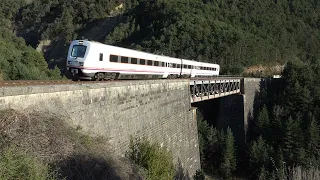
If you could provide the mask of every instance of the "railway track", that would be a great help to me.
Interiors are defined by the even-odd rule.
[[[7,81],[0,81],[0,87],[25,86],[32,86],[47,85],[51,85],[70,84],[80,84],[99,83],[118,82],[121,81],[136,81],[134,80],[122,80],[104,81],[81,81],[63,80],[11,80]],[[187,80],[185,79],[191,80],[195,80],[199,81],[204,80],[215,80],[222,79],[237,78],[241,78],[239,77],[216,77],[212,78],[193,78],[175,79],[162,79],[165,80]],[[148,80],[156,80],[154,79],[145,79]]]

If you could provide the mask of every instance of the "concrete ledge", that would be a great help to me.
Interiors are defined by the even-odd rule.
[[[0,87],[0,97],[10,96],[23,95],[31,94],[48,93],[59,92],[72,91],[81,90],[94,89],[98,89],[112,87],[116,87],[133,86],[151,84],[167,83],[172,82],[176,83],[183,82],[189,82],[189,80],[173,79],[175,80],[154,80],[122,81],[112,81],[97,83],[83,83],[79,82],[79,84],[73,84],[51,85],[43,85],[31,86],[33,85],[25,86]]]

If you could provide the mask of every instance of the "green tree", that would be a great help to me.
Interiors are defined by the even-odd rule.
[[[256,127],[257,125],[257,132],[255,132],[259,135],[261,135],[265,138],[267,138],[267,137],[269,133],[268,132],[270,128],[269,112],[268,111],[267,107],[264,105],[261,109],[258,115],[257,120]]]
[[[208,143],[206,149],[206,158],[208,162],[209,166],[211,166],[211,170],[213,171],[218,167],[218,163],[220,159],[219,160],[220,152],[220,151],[218,139],[218,132],[216,128],[214,128],[211,126],[209,130],[208,137]]]
[[[249,161],[250,167],[252,170],[252,172],[257,178],[261,172],[262,174],[261,170],[264,170],[265,172],[265,167],[268,167],[269,161],[270,163],[268,150],[269,148],[265,141],[263,140],[262,136],[259,136],[258,140],[253,142],[250,148],[249,153]]]
[[[319,127],[314,117],[310,112],[309,115],[309,120],[308,124],[306,137],[307,147],[306,149],[310,164],[314,166],[318,165],[319,163],[319,158],[320,142]]]
[[[285,161],[290,165],[297,164],[301,164],[305,163],[304,159],[305,153],[305,151],[302,145],[302,142],[303,136],[301,132],[300,124],[300,120],[295,120],[291,117],[289,117],[289,118],[285,123],[284,130],[283,149]]]
[[[220,167],[220,171],[224,177],[228,179],[231,178],[232,174],[236,169],[236,159],[235,154],[234,139],[233,134],[229,126],[226,133],[224,147],[222,153],[222,161]]]

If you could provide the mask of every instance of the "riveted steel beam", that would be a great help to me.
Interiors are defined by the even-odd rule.
[[[240,88],[241,78],[225,78],[227,79],[220,78],[216,78],[218,79],[214,79],[202,80],[204,79],[199,80],[195,79],[190,81],[190,95],[191,103],[207,100],[217,98],[234,94],[239,94],[240,92]]]

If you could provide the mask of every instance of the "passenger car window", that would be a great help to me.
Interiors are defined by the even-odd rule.
[[[145,60],[144,59],[140,59],[140,63],[141,65],[145,65]]]
[[[110,55],[110,62],[118,62],[118,56],[112,55]]]
[[[137,64],[137,58],[131,58],[131,64]]]
[[[121,59],[121,63],[128,63],[128,57],[126,57],[122,56]]]

